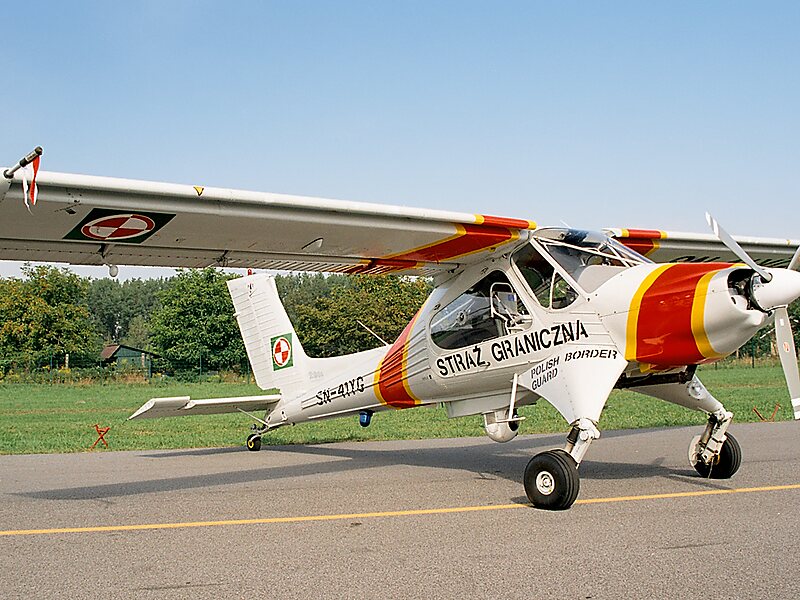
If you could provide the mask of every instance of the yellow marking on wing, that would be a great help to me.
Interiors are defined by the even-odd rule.
[[[466,228],[460,224],[452,224],[457,229],[455,234],[421,246],[408,250],[406,250],[380,257],[384,259],[401,258],[408,255],[420,252],[457,239],[465,235],[466,235]]]
[[[659,239],[652,239],[653,247],[645,254],[646,256],[651,254],[660,248],[660,240],[668,238],[665,231],[659,231],[659,235],[660,235]]]
[[[525,219],[507,219],[510,221],[523,221],[527,223],[526,227],[522,228],[525,229],[534,230],[538,228],[538,224],[534,221],[529,220]],[[479,225],[483,225],[486,220],[486,216],[479,214],[474,214],[474,224]],[[511,229],[519,228],[510,224],[499,224],[498,227],[505,227]]]

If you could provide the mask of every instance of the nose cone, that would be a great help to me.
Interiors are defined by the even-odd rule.
[[[753,298],[763,310],[771,310],[779,306],[787,305],[800,296],[800,272],[786,269],[770,269],[769,271],[772,276],[770,281],[754,286],[753,293]]]

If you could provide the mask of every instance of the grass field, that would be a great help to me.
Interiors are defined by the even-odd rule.
[[[112,427],[106,437],[112,450],[233,446],[242,444],[249,432],[250,420],[244,415],[197,416],[149,420],[126,421],[127,416],[152,397],[189,395],[196,398],[262,394],[255,385],[217,383],[159,384],[60,385],[32,384],[0,384],[0,454],[75,452],[87,451],[96,438],[95,424]],[[453,437],[484,435],[481,416],[448,420],[442,407],[381,413],[376,415],[370,428],[361,428],[355,417],[312,423],[278,429],[263,438],[265,444],[319,443],[337,441]],[[701,370],[700,375],[710,391],[735,413],[735,421],[757,421],[753,406],[768,418],[777,402],[782,405],[775,420],[791,420],[790,404],[780,366],[765,366],[756,368],[740,367]],[[703,424],[705,415],[628,391],[614,391],[600,421],[600,430]],[[528,418],[521,425],[521,433],[566,432],[567,425],[548,403],[540,402],[539,406],[522,408],[521,413]]]

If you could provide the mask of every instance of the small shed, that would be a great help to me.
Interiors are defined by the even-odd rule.
[[[100,355],[101,361],[104,366],[108,366],[114,364],[119,367],[126,366],[132,368],[138,368],[151,372],[152,358],[160,358],[157,354],[144,350],[120,344],[112,344],[104,347]]]

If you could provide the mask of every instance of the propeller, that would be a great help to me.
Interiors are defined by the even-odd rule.
[[[768,282],[772,280],[772,275],[766,271],[752,259],[736,241],[724,230],[710,213],[706,212],[706,219],[710,227],[719,240],[739,258],[744,263],[760,275],[763,281]]]
[[[787,307],[783,306],[775,309],[775,329],[779,355],[789,391],[793,408],[795,419],[800,419],[800,375],[798,368],[796,350],[788,313]]]
[[[787,269],[796,271],[800,270],[800,247],[798,247],[789,264]]]
[[[797,271],[800,266],[800,248],[797,249],[790,262],[788,269],[773,269],[771,273],[759,266],[719,224],[710,214],[706,212],[706,220],[714,233],[722,243],[761,278],[761,282],[752,282],[750,288],[751,301],[764,312],[774,313],[776,338],[780,360],[791,399],[795,419],[800,420],[800,371],[798,367],[796,350],[788,312],[787,303],[798,297],[797,274],[791,271]]]

